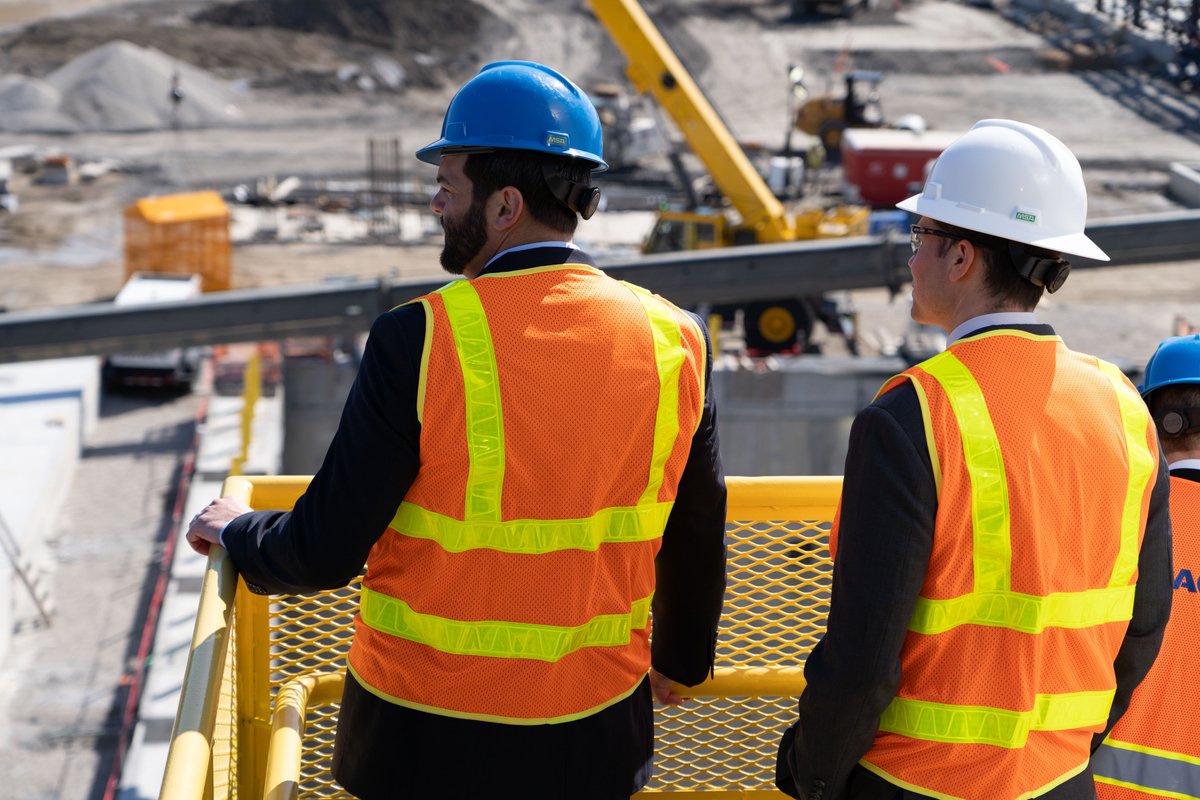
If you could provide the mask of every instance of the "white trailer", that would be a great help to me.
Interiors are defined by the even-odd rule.
[[[108,357],[104,364],[104,382],[107,387],[140,386],[190,388],[198,374],[203,354],[200,348],[190,347],[162,350],[117,354]],[[129,279],[114,299],[114,305],[129,306],[185,301],[201,296],[201,275],[136,272]]]

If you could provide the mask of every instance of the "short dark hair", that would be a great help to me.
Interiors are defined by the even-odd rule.
[[[1009,253],[1009,246],[1025,246],[1009,240],[939,222],[941,229],[972,242],[980,252],[985,269],[984,286],[995,300],[1013,304],[1025,310],[1033,310],[1042,298],[1045,287],[1036,285],[1018,273]],[[954,243],[953,239],[937,237],[942,240],[939,255],[944,255],[947,249]]]
[[[527,207],[533,218],[559,232],[570,235],[575,232],[579,216],[558,199],[551,191],[546,181],[544,171],[547,165],[571,182],[587,184],[590,180],[592,164],[582,159],[548,155],[533,151],[511,150],[499,150],[490,152],[470,154],[464,166],[464,173],[473,183],[473,201],[481,203],[498,190],[510,185],[521,192]]]
[[[1153,390],[1145,399],[1151,414],[1157,422],[1161,415],[1172,409],[1200,408],[1200,384],[1170,384]],[[1200,447],[1200,430],[1185,432],[1182,436],[1163,437],[1164,443],[1172,443],[1180,448],[1193,449]]]

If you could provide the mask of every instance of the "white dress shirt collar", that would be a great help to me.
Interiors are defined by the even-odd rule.
[[[499,252],[490,259],[483,268],[484,270],[503,255],[509,253],[543,247],[564,247],[578,250],[580,247],[572,242],[557,240],[551,240],[525,244],[512,247]]]
[[[988,327],[1026,325],[1038,324],[1034,312],[998,312],[979,316],[969,319],[958,326],[949,334],[947,344],[951,344],[977,331]]]

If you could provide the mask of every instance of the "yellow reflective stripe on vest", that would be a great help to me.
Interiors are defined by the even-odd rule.
[[[927,634],[943,633],[961,625],[970,624],[1001,627],[1028,633],[1039,633],[1049,627],[1080,629],[1114,621],[1131,619],[1135,590],[1135,585],[1123,586],[1039,596],[1010,592],[974,592],[959,597],[942,600],[919,599],[909,629],[915,632]]]
[[[1022,711],[976,706],[960,706],[895,697],[881,716],[880,730],[919,739],[949,743],[977,743],[1009,748],[1024,747],[1030,730],[1039,731],[1072,730],[1106,723],[1114,694],[1114,690],[1054,695],[1037,694],[1033,710]]]
[[[466,489],[465,516],[467,520],[499,520],[501,516],[501,497],[505,460],[503,422],[498,372],[488,322],[478,294],[469,281],[456,281],[440,290],[458,354],[465,389],[466,437],[470,463]]]
[[[1113,740],[1110,736],[1092,756],[1092,766],[1096,782],[1133,789],[1156,796],[1192,800],[1200,797],[1200,760],[1184,754]]]
[[[982,391],[966,366],[951,351],[944,351],[921,366],[943,387],[954,413],[963,445],[965,465],[970,477],[973,540],[974,592],[1008,592],[1011,588],[1011,550],[1009,506],[1005,470],[999,442]]]
[[[680,327],[666,307],[646,289],[622,282],[640,301],[648,317],[653,337],[655,359],[659,382],[659,391],[652,456],[647,485],[639,500],[639,505],[656,502],[662,485],[665,465],[679,434],[678,406],[679,402],[679,378],[684,359]]]
[[[1083,628],[1131,618],[1135,587],[1130,582],[1137,563],[1142,498],[1156,465],[1145,443],[1148,418],[1139,400],[1129,390],[1117,369],[1100,361],[1101,368],[1114,387],[1119,405],[1129,461],[1129,473],[1120,531],[1121,545],[1107,588],[1038,596],[1011,592],[1011,566],[1010,515],[1005,474],[998,440],[980,388],[964,364],[948,350],[921,365],[942,387],[952,406],[963,444],[965,464],[971,479],[974,577],[973,592],[959,597],[935,600],[919,596],[908,628],[922,634],[938,634],[966,624],[1000,627],[1036,634],[1048,627]],[[929,414],[927,405],[922,405],[923,414]]]
[[[572,653],[587,647],[622,646],[630,643],[632,631],[644,629],[648,624],[652,595],[635,601],[628,614],[598,615],[580,626],[555,626],[492,620],[482,621],[463,621],[416,612],[404,601],[373,591],[364,585],[361,595],[360,615],[363,622],[374,630],[429,646],[441,652],[460,655],[531,659],[553,663]]]
[[[1119,369],[1111,364],[1097,359],[1099,367],[1112,384],[1121,414],[1129,466],[1129,475],[1121,523],[1120,547],[1109,586],[1124,586],[1130,583],[1137,568],[1141,527],[1142,500],[1147,486],[1151,480],[1157,464],[1146,443],[1149,416],[1139,395],[1129,387]]]
[[[391,523],[392,528],[408,536],[436,541],[445,551],[458,552],[483,548],[513,553],[540,554],[570,549],[596,551],[601,544],[651,541],[661,536],[674,503],[651,503],[635,507],[614,507],[603,509],[590,518],[557,520],[463,521],[424,509],[412,503],[403,502]]]

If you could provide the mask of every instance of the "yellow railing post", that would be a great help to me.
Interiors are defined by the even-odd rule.
[[[261,787],[265,776],[266,755],[269,742],[271,694],[271,661],[269,635],[270,598],[251,593],[242,581],[239,586],[237,602],[238,634],[236,641],[237,673],[234,677],[237,697],[237,717],[239,748],[237,767],[239,787]]]
[[[277,694],[272,719],[271,739],[263,794],[264,800],[295,800],[299,793],[301,774],[301,758],[308,708],[327,705],[341,698],[345,677],[344,672],[314,674],[294,679],[282,686]]]
[[[254,352],[248,359],[243,375],[242,407],[240,417],[241,436],[239,454],[232,459],[229,476],[241,475],[248,456],[253,432],[252,428],[257,403],[261,395],[261,366],[259,352]]]
[[[201,598],[187,664],[160,797],[171,800],[195,800],[211,793],[212,779],[211,768],[213,735],[230,631],[230,617],[238,578],[232,562],[222,548],[214,546],[210,554],[201,590]]]

